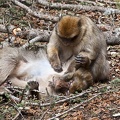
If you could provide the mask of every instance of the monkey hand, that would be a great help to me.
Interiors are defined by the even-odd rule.
[[[62,72],[63,70],[61,65],[56,63],[57,62],[52,62],[51,65],[53,69],[57,72]]]
[[[38,90],[39,84],[37,81],[30,81],[27,83],[30,90]]]
[[[89,58],[87,57],[85,57],[81,55],[77,55],[75,58],[76,64],[77,69],[78,68],[81,67],[85,67],[89,65]]]
[[[58,53],[54,53],[54,52],[48,56],[49,60],[50,63],[53,69],[57,72],[62,72],[63,71],[61,62],[59,58]],[[53,51],[54,51],[54,50],[53,49]],[[49,53],[49,52],[48,51],[48,53]]]

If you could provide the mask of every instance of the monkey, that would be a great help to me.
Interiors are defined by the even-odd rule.
[[[73,94],[73,92],[88,88],[89,86],[93,85],[94,82],[102,81],[106,81],[108,79],[109,71],[109,64],[107,60],[107,46],[106,42],[105,37],[94,22],[88,17],[83,15],[78,16],[80,17],[67,15],[61,18],[58,22],[54,28],[50,37],[49,42],[47,46],[47,53],[49,61],[52,67],[55,71],[59,73],[63,71],[63,66],[66,62],[70,60],[72,61],[68,69],[64,74],[64,78],[70,80],[71,78],[74,79],[74,80],[70,88],[70,90]]]
[[[60,78],[63,73],[58,73],[53,70],[48,60],[45,48],[43,48],[39,49],[36,53],[33,51],[29,51],[25,49],[21,48],[16,48],[6,47],[8,48],[3,48],[0,52],[0,85],[2,89],[3,86],[1,86],[2,85],[7,81],[11,81],[12,85],[20,87],[24,89],[27,85],[29,88],[29,93],[33,96],[31,97],[36,96],[39,100],[41,95],[46,96],[49,94],[50,95],[57,95],[57,94],[66,92],[69,88],[69,87],[68,83],[64,82],[60,83]],[[63,71],[66,71],[68,65],[67,65],[63,68],[66,69]],[[34,92],[34,90],[39,90],[40,94],[38,92]],[[0,88],[0,91],[1,93],[1,89]],[[53,79],[54,77],[54,81]]]

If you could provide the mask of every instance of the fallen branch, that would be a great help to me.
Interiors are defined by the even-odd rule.
[[[15,27],[16,26],[11,25],[7,26],[7,28],[6,30],[6,26],[1,24],[0,25],[0,32],[7,33],[7,32],[12,33],[12,32]]]
[[[96,5],[97,3],[92,1],[82,0],[76,0],[82,3],[85,2],[83,3],[93,4],[91,5]]]
[[[49,14],[43,14],[39,12],[36,12],[32,10],[28,7],[20,2],[16,0],[11,0],[13,3],[27,11],[29,14],[35,17],[39,17],[37,18],[48,21],[53,21],[54,22],[58,21],[58,17],[47,15]]]
[[[93,6],[79,5],[75,5],[71,4],[73,5],[69,4],[65,4],[57,3],[52,3],[42,0],[38,0],[38,3],[51,8],[61,9],[65,9],[74,10],[72,9],[76,10],[80,10],[91,11],[97,11],[104,12],[109,11],[109,15],[110,13],[113,14],[120,14],[120,10],[119,9],[107,8],[97,6]]]
[[[24,120],[25,119],[21,112],[22,111],[17,108],[17,104],[13,105],[14,104],[9,104],[18,111],[17,115],[19,114],[22,118]],[[16,119],[14,118],[13,118],[14,120]],[[18,117],[18,116],[14,116],[17,117]],[[16,106],[15,107],[15,105],[16,105]]]
[[[48,41],[48,37],[50,36],[42,35],[40,35],[36,37],[31,40],[22,46],[21,48],[27,48],[30,44],[38,41],[43,42]]]
[[[40,120],[44,120],[44,117],[46,113],[47,113],[49,109],[48,109],[41,115]]]
[[[114,1],[110,1],[102,0],[96,0],[99,2],[110,4],[115,5],[116,4],[120,4],[120,0],[119,2],[115,1],[117,2]]]
[[[119,45],[120,43],[120,33],[119,35],[115,35],[118,33],[114,34],[113,34],[109,32],[104,32],[106,39],[107,45]]]

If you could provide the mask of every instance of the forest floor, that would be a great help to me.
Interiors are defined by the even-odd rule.
[[[49,119],[58,120],[119,120],[120,118],[120,45],[116,45],[107,47],[108,53],[108,58],[110,66],[110,81],[103,83],[96,83],[88,89],[81,93],[77,93],[73,95],[60,96],[52,97],[49,96],[47,99],[43,98],[41,100],[37,100],[27,99],[25,95],[23,97],[23,102],[17,103],[14,99],[10,98],[8,93],[5,97],[0,97],[0,120],[45,120]],[[34,17],[30,15],[25,11],[21,8],[10,2],[4,2],[4,0],[0,3],[0,24],[4,24],[8,23],[16,26],[23,29],[30,27],[36,29],[52,30],[55,25],[54,22],[42,20]],[[36,9],[44,14],[48,13],[54,16],[58,16],[60,14],[64,15],[68,14],[80,16],[78,15],[83,14],[88,16],[96,23],[103,32],[107,31],[111,31],[115,29],[120,27],[120,14],[114,15],[102,15],[104,14],[98,11],[91,12],[93,11],[77,10],[72,11],[68,10],[62,10],[52,9],[39,4],[35,4],[31,5],[32,0],[28,0],[28,3],[24,3],[24,0],[23,3],[34,9]],[[104,7],[116,8],[120,9],[120,4],[116,3],[117,4],[112,4],[113,0],[105,0],[109,2],[99,2],[101,1],[96,2],[92,1],[91,3],[82,2],[82,3],[77,0],[76,2],[73,0],[69,1],[63,0],[62,3],[77,4],[92,5],[92,2],[96,3],[96,5]],[[8,37],[8,33],[0,32],[0,37],[1,45],[3,44],[5,39]],[[21,45],[20,41],[24,41],[23,39],[19,39],[19,41],[14,41],[14,46],[19,46]],[[7,15],[11,14],[14,18],[10,19]],[[54,0],[55,3],[58,0]],[[21,97],[18,94],[17,97]],[[75,98],[72,96],[76,96]]]

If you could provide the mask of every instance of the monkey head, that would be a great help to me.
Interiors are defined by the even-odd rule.
[[[69,82],[66,82],[60,79],[62,78],[59,76],[53,76],[53,81],[49,81],[49,85],[54,92],[57,93],[66,93],[69,89]]]
[[[68,45],[72,45],[74,41],[74,43],[75,43],[79,35],[80,31],[80,18],[79,17],[67,16],[63,16],[58,23],[55,29],[56,29],[56,33],[59,39],[63,44],[67,46]]]

